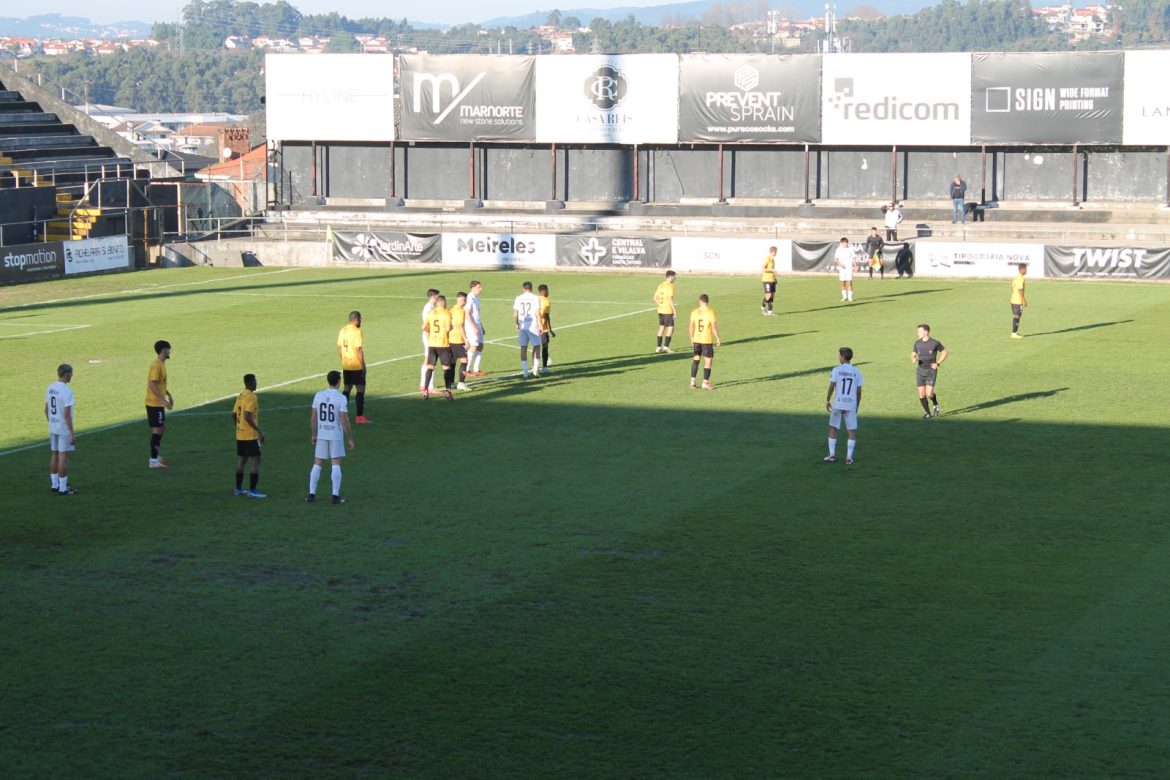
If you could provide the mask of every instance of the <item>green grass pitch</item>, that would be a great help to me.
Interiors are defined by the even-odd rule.
[[[714,392],[690,391],[685,324],[669,356],[654,354],[653,277],[603,274],[281,269],[234,270],[187,269],[64,281],[0,290],[3,506],[0,522],[0,764],[6,777],[925,777],[1162,776],[1170,762],[1170,565],[1165,335],[1170,329],[1166,286],[1032,280],[1021,342],[1009,340],[1008,281],[857,280],[857,302],[841,305],[834,278],[781,279],[776,317],[761,317],[757,279],[680,276],[682,323],[702,291],[712,296],[724,343],[714,359]],[[350,308],[363,311],[369,370],[368,426],[354,426],[357,448],[344,463],[345,507],[303,503],[311,457],[308,402],[337,362],[334,339]],[[452,403],[418,398],[419,314],[428,285],[453,295],[474,275],[485,281],[486,378]],[[58,361],[74,363],[80,441],[70,469],[74,498],[49,495],[42,399]],[[852,346],[865,379],[856,465],[825,464],[825,388],[840,345]],[[524,278],[551,285],[555,329],[550,376],[520,381],[509,306]],[[268,434],[258,500],[233,497],[234,438],[229,409],[246,371],[259,375],[262,424]],[[173,468],[150,472],[143,398],[152,342],[171,340],[170,385],[177,402],[162,447]],[[917,323],[927,322],[952,354],[938,380],[943,417],[923,422],[908,356]]]

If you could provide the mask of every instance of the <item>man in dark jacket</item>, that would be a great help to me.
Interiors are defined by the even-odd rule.
[[[949,194],[952,201],[952,224],[959,222],[965,223],[965,195],[967,188],[967,184],[961,178],[960,174],[956,173],[949,187]]]

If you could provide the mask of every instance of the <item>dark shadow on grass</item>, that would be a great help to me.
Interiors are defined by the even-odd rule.
[[[1126,320],[1109,322],[1094,323],[1056,330],[1027,334],[1026,337],[1031,338],[1091,330],[1135,322],[1131,319]]]
[[[722,342],[724,347],[740,344],[754,343],[759,342],[815,333],[820,332],[815,330],[804,331],[789,333],[776,333],[750,337],[727,340]]]
[[[945,416],[952,416],[971,413],[1010,404],[1055,396],[1058,393],[1069,390],[1068,386],[1049,390],[1017,394],[983,402],[947,412]]]
[[[725,388],[767,382],[780,381],[814,375],[825,375],[826,379],[836,365],[787,372],[741,380],[737,380],[719,383],[718,388]],[[868,362],[859,362],[852,365],[859,366],[869,365]]]

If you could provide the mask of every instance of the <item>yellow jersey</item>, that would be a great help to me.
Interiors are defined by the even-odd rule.
[[[259,415],[258,398],[252,390],[246,389],[237,397],[233,410],[236,423],[236,439],[240,441],[250,441],[259,439],[259,433],[249,425],[246,419],[246,413],[251,412],[253,417],[253,422],[259,427]]]
[[[363,347],[363,336],[360,327],[350,322],[340,330],[337,341],[337,345],[340,349],[343,370],[360,370],[364,368],[363,359],[358,354],[358,350]]]
[[[659,284],[654,294],[654,299],[657,304],[657,314],[674,314],[673,302],[674,294],[674,284],[668,281],[664,281]]]
[[[763,264],[763,270],[761,276],[762,282],[775,283],[777,280],[775,269],[775,259],[773,255],[768,255]]]
[[[434,348],[446,348],[450,346],[450,333],[452,321],[451,311],[435,307],[427,316],[427,326],[428,346]]]
[[[546,296],[539,296],[540,305],[539,306],[539,315],[542,331],[547,331],[551,329],[550,317],[551,305],[550,297]]]
[[[164,407],[167,391],[167,372],[165,364],[162,360],[156,359],[151,365],[148,372],[148,383],[146,393],[145,405],[151,407]],[[152,381],[158,386],[158,396],[153,392],[149,386]]]
[[[713,329],[716,324],[716,311],[709,307],[699,307],[691,312],[690,321],[693,335],[692,340],[694,344],[714,344],[714,339]]]
[[[450,309],[451,323],[451,328],[449,336],[449,344],[465,344],[465,333],[466,311],[462,305],[457,304]]]
[[[1012,282],[1010,304],[1015,305],[1022,305],[1024,302],[1025,286],[1025,276],[1017,273]]]

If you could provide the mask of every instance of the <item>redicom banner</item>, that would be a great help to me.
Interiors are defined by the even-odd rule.
[[[697,237],[677,237],[671,239],[671,267],[680,272],[760,273],[770,247],[777,246],[776,269],[780,273],[791,271],[791,241],[771,239],[732,239]]]
[[[1170,50],[1125,52],[1124,83],[1123,145],[1170,145]]]
[[[535,58],[524,56],[455,55],[404,55],[399,57],[401,106],[400,137],[405,140],[436,141],[532,141],[537,138],[534,117],[535,95]]]
[[[679,76],[679,141],[817,143],[820,139],[820,55],[765,55],[698,54],[681,56]]]
[[[1068,143],[1093,144],[1117,144],[1122,140],[1124,58],[1122,52],[1083,52],[1079,53],[998,53],[973,55],[972,88],[972,141],[977,144]]]
[[[267,136],[272,141],[359,141],[388,142],[394,140],[394,57],[389,55],[341,54],[268,54],[265,59]]]
[[[62,242],[43,243],[0,247],[0,284],[4,284],[44,280],[63,276],[64,270]]]
[[[637,237],[616,237],[589,235],[557,235],[556,240],[556,265],[561,266],[611,267],[626,268],[667,268],[671,266],[671,239],[664,239]]]
[[[970,143],[971,104],[967,92],[971,79],[971,57],[967,54],[856,54],[822,57],[822,143],[835,145],[964,146]]]
[[[1046,246],[1044,252],[1045,275],[1052,277],[1076,277],[1154,279],[1170,279],[1170,248],[1066,246]]]
[[[62,242],[64,275],[82,274],[111,270],[128,269],[131,265],[131,255],[127,235],[113,236]]]
[[[678,56],[671,54],[640,54],[636,55],[611,55],[541,56],[536,58],[536,141],[542,143],[637,144],[650,143],[676,143],[678,136]]]
[[[1030,276],[1043,276],[1044,246],[1040,244],[1003,244],[993,243],[917,241],[914,246],[915,268],[916,274],[926,276],[961,277],[994,277],[1007,278],[1016,276],[1018,263],[1028,264]]]
[[[441,262],[441,244],[439,235],[424,235],[395,232],[355,232],[334,231],[332,259],[337,262],[360,263],[435,263]]]
[[[556,263],[556,236],[549,234],[468,233],[442,233],[442,255],[444,264],[474,267],[503,268],[521,268],[554,267]]]

